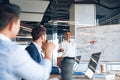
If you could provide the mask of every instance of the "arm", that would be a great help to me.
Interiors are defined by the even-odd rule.
[[[94,40],[90,40],[92,41],[89,41],[89,43],[85,43],[81,45],[82,44],[76,44],[77,48],[81,48],[89,46],[96,43],[98,41]]]
[[[33,60],[26,51],[19,48],[15,50],[13,55],[11,55],[10,62],[10,66],[9,70],[10,70],[16,75],[22,78],[29,80],[47,80],[49,77],[49,75],[51,71],[51,57],[49,56],[53,50],[52,48],[52,44],[50,48],[50,46],[49,44],[48,47],[45,51],[47,56],[40,64],[38,64],[35,62]]]
[[[64,52],[63,45],[63,43],[61,43],[59,47],[58,52]]]

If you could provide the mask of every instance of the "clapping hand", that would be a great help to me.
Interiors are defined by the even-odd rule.
[[[42,46],[43,53],[45,54],[45,58],[50,59],[51,59],[51,54],[55,48],[55,44],[52,42],[50,42],[46,41]]]
[[[95,40],[93,40],[89,42],[91,43],[89,44],[94,44],[98,41]]]

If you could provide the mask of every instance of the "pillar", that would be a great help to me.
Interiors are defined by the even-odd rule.
[[[91,26],[96,26],[96,5],[94,4],[72,4],[70,8],[70,29],[73,35],[75,36],[75,34],[77,27],[85,27],[88,26],[86,27]]]

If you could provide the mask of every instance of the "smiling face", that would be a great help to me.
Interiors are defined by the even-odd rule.
[[[72,34],[71,36],[71,32],[66,32],[65,35],[65,39],[68,41],[70,41]]]

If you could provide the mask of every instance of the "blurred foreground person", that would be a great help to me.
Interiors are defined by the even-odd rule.
[[[49,42],[44,43],[43,47],[44,49],[44,51],[43,51],[45,55],[44,54],[44,59],[42,60],[40,64],[36,63],[29,55],[26,50],[25,50],[22,48],[16,43],[11,40],[11,39],[15,38],[19,31],[20,27],[20,20],[19,16],[20,10],[19,6],[12,4],[0,4],[0,80],[21,80],[21,78],[28,80],[47,80],[51,71],[51,56],[50,56],[55,47],[55,45],[53,43]]]

